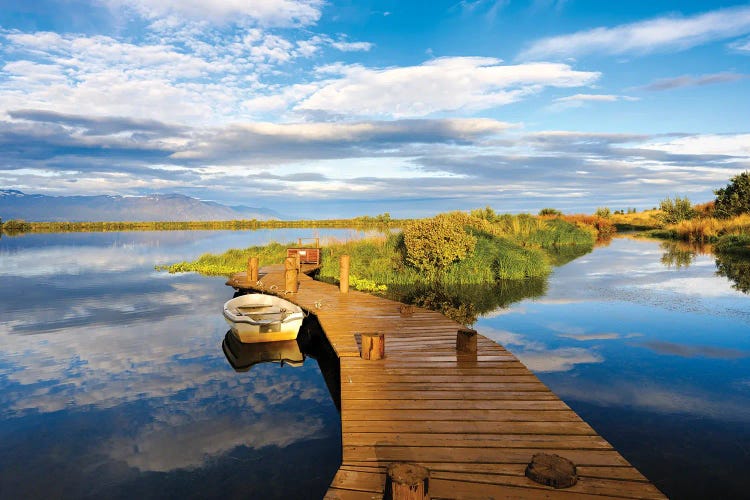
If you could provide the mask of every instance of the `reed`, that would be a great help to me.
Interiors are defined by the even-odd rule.
[[[750,234],[750,214],[743,214],[731,218],[721,219],[710,217],[701,217],[683,221],[675,224],[665,226],[661,232],[657,232],[653,231],[649,233],[652,236],[666,238],[679,239],[694,242],[714,242],[727,235],[746,235]]]

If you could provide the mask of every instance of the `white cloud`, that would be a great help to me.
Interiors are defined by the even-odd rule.
[[[656,91],[664,91],[684,87],[701,86],[738,81],[748,77],[747,75],[729,72],[725,72],[696,76],[684,75],[679,77],[660,79],[640,88],[641,90]]]
[[[743,52],[747,52],[750,53],[750,38],[746,38],[748,39],[741,40],[730,44],[730,47],[735,50]]]
[[[605,102],[628,101],[636,101],[639,99],[634,97],[608,94],[576,94],[574,95],[568,96],[555,99],[553,106],[552,108],[563,109],[582,106],[587,103],[594,102]]]
[[[517,101],[546,87],[577,87],[590,84],[599,78],[600,73],[576,71],[566,64],[541,63],[514,65],[503,65],[500,59],[475,57],[449,57],[431,60],[418,66],[375,69],[357,65],[331,65],[319,68],[318,73],[339,76],[326,81],[313,93],[295,105],[293,109],[300,112],[321,112],[359,116],[390,116],[398,118],[422,116],[444,112],[466,112],[493,108]]]
[[[214,23],[225,23],[250,20],[264,26],[308,26],[316,23],[320,19],[323,0],[214,0],[207,2],[200,0],[98,0],[114,7],[131,9],[148,19],[163,19],[175,18],[179,20],[202,21],[207,20]]]
[[[170,121],[208,125],[243,113],[242,103],[259,87],[258,77],[296,58],[309,56],[317,38],[312,36],[309,47],[304,40],[295,45],[281,36],[250,28],[240,38],[228,34],[218,35],[209,43],[192,36],[209,36],[181,32],[173,36],[174,45],[167,42],[171,37],[165,37],[158,43],[126,43],[107,36],[63,35],[45,32],[4,34],[8,45],[3,50],[14,58],[1,69],[6,79],[0,79],[0,114],[15,109],[35,109],[94,116],[122,116],[158,119],[168,116]]]
[[[331,42],[331,46],[341,51],[347,52],[360,51],[369,51],[375,45],[369,42],[349,42],[340,40]]]
[[[734,156],[742,158],[746,161],[750,158],[750,134],[701,134],[683,137],[679,137],[668,141],[658,142],[651,142],[644,144],[644,147],[663,151],[675,154],[714,155],[721,155]]]
[[[689,17],[667,16],[618,26],[610,28],[602,27],[570,34],[550,37],[537,40],[527,47],[520,55],[521,59],[530,60],[552,57],[572,57],[593,53],[617,54],[646,53],[659,50],[682,50],[713,41],[722,40],[750,33],[750,7],[744,6],[717,10]]]

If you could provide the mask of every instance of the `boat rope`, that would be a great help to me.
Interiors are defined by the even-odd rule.
[[[270,291],[274,291],[278,289],[279,288],[278,286],[274,284],[275,285],[271,285],[269,288]]]

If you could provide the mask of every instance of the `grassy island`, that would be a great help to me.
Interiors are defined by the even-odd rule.
[[[468,213],[452,212],[427,219],[413,220],[404,224],[402,230],[391,230],[376,238],[329,244],[322,249],[322,265],[317,278],[335,283],[339,275],[339,256],[346,254],[351,256],[350,284],[359,290],[387,294],[399,299],[440,310],[466,323],[473,322],[477,312],[494,309],[506,295],[493,293],[499,288],[506,288],[509,280],[523,282],[524,296],[544,293],[543,279],[554,267],[591,250],[601,233],[595,221],[569,221],[557,216],[539,217],[524,214],[515,216],[498,214],[488,207]],[[221,254],[205,254],[191,262],[181,262],[158,268],[172,272],[192,271],[207,275],[226,275],[245,270],[249,256],[258,256],[261,266],[282,262],[290,245],[272,243],[265,246],[229,250]]]

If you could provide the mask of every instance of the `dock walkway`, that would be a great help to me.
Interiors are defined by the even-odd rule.
[[[401,316],[400,303],[352,290],[342,295],[337,287],[301,274],[298,293],[278,294],[315,314],[340,360],[343,463],[330,485],[326,499],[360,499],[382,498],[386,479],[386,467],[393,462],[414,462],[430,470],[428,489],[430,498],[504,498],[525,499],[634,498],[661,499],[666,497],[505,348],[479,334],[476,356],[456,353],[456,334],[461,325],[434,311],[415,307],[412,315]],[[525,476],[525,467],[536,453],[557,454],[576,463],[579,481],[570,488],[556,489],[538,484]],[[249,283],[244,272],[232,276],[227,284],[241,290],[284,290],[284,266],[271,266],[261,269],[260,283]],[[372,362],[360,359],[360,333],[385,332],[385,359]]]

